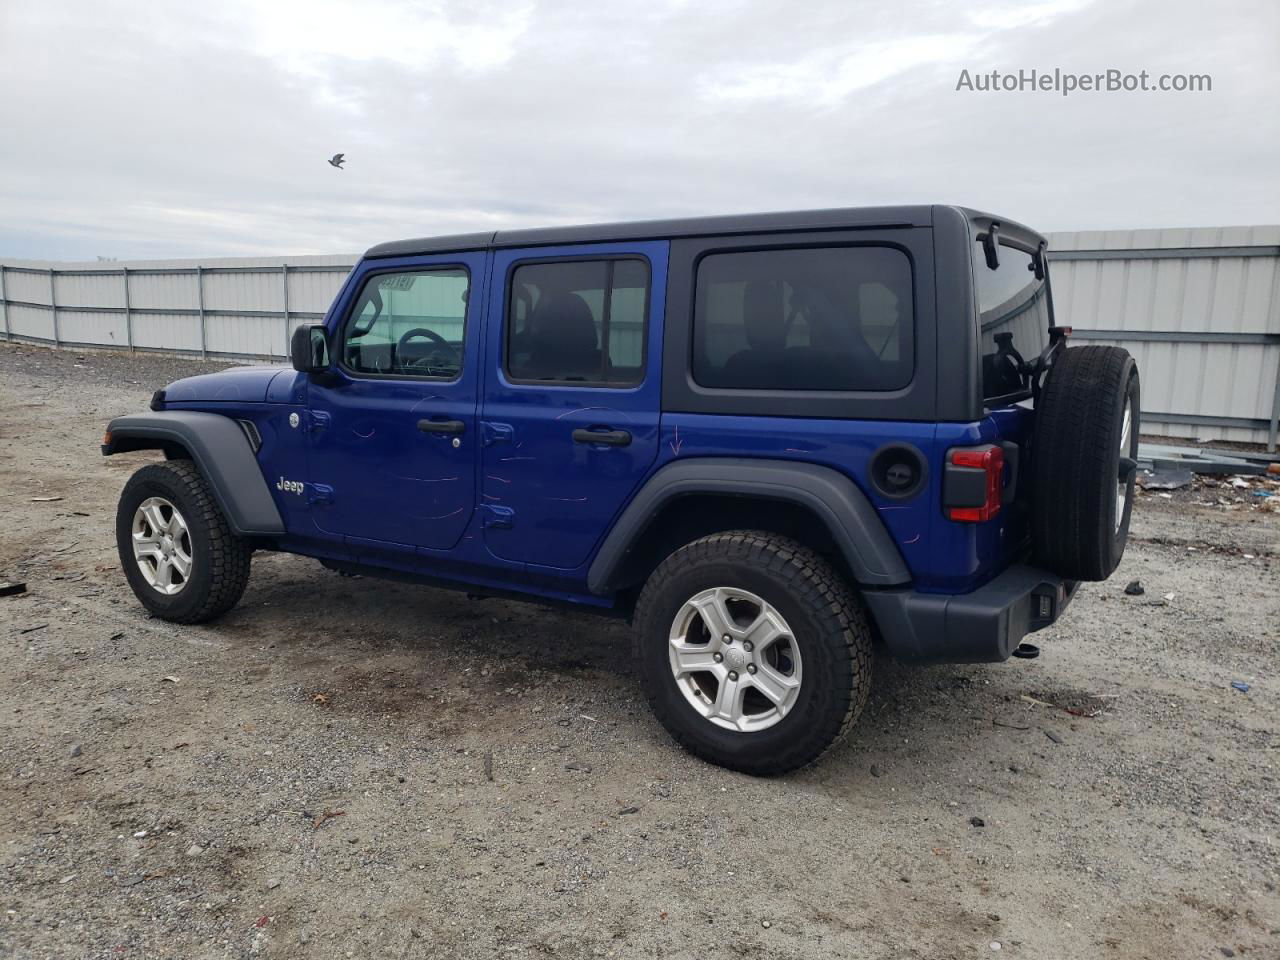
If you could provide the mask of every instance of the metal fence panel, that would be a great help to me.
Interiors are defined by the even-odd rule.
[[[49,305],[50,301],[50,294],[47,270],[16,270],[9,267],[6,271],[6,296],[8,300],[29,303]]]
[[[127,344],[127,335],[125,327],[125,317],[123,312],[80,311],[73,308],[63,308],[60,303],[58,314],[60,341],[72,345],[105,346],[123,346]]]
[[[8,307],[8,323],[11,334],[16,337],[53,342],[52,312],[46,307],[42,308],[26,306],[9,302]]]
[[[198,317],[194,315],[180,315],[169,313],[160,313],[135,310],[132,314],[133,341],[137,348],[143,349],[198,353],[201,347]]]

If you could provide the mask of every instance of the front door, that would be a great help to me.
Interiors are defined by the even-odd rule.
[[[564,571],[581,566],[653,465],[658,450],[662,321],[669,245],[665,242],[637,242],[496,251],[491,271],[482,431],[484,438],[480,484],[485,546],[499,558]]]
[[[308,492],[317,526],[327,534],[341,536],[359,553],[363,548],[410,552],[420,548],[445,551],[458,543],[473,513],[478,439],[476,418],[479,374],[480,301],[486,255],[480,253],[369,262],[349,286],[348,301],[336,310],[330,326],[334,372],[313,379],[309,387],[308,424],[311,485]]]

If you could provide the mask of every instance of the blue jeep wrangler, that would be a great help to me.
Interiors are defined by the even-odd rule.
[[[255,549],[303,553],[336,570],[558,603],[632,619],[638,672],[656,715],[679,742],[704,759],[755,775],[785,772],[816,760],[849,730],[868,697],[874,643],[903,660],[997,662],[1060,615],[1080,581],[1106,579],[1127,542],[1138,433],[1138,371],[1124,349],[1066,345],[1067,328],[1055,326],[1044,238],[1016,222],[953,206],[902,206],[492,232],[385,243],[371,249],[352,272],[322,323],[295,330],[290,368],[249,367],[180,380],[155,393],[150,412],[111,421],[102,452],[160,449],[167,459],[137,470],[120,497],[116,534],[123,569],[137,597],[156,617],[191,624],[221,615],[242,597]]]

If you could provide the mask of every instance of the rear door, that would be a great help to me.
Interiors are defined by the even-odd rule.
[[[475,501],[481,291],[483,287],[485,254],[475,253],[366,263],[350,288],[355,292],[330,331],[335,370],[323,377],[313,377],[308,389],[309,467],[316,524],[323,532],[344,537],[355,550],[414,552],[415,548],[446,550],[458,543],[473,513]]]
[[[668,247],[665,241],[499,250],[494,255],[490,284],[484,395],[482,401],[480,492],[485,544],[499,558],[562,571],[581,567],[656,460],[659,433],[661,341]]]

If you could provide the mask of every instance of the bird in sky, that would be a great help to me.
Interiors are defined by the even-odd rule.
[[[331,159],[327,160],[330,165],[336,168],[343,169],[344,157],[344,153],[337,153]]]

